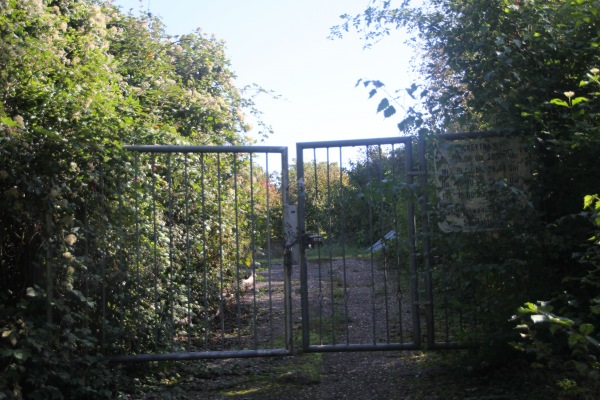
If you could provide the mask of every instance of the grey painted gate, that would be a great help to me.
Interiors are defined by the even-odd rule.
[[[288,202],[287,187],[287,148],[262,146],[125,146],[131,155],[125,176],[120,177],[120,194],[113,215],[118,215],[121,235],[114,240],[119,256],[115,261],[113,282],[103,301],[106,326],[120,326],[103,332],[105,347],[115,361],[138,361],[273,356],[292,354],[290,268],[274,260],[282,258],[284,246],[282,208]],[[260,158],[264,167],[257,166]]]
[[[430,242],[436,235],[429,225],[429,217],[432,210],[428,194],[432,188],[427,169],[428,163],[434,164],[424,136],[301,143],[297,144],[297,169],[290,173],[291,180],[297,179],[298,229],[300,252],[302,311],[302,348],[306,352],[473,348],[482,329],[477,304],[485,298],[484,292],[477,297],[470,281],[462,281],[451,263],[435,265]]]
[[[430,277],[427,265],[418,269],[418,262],[428,263],[428,246],[424,240],[426,253],[417,258],[415,203],[417,183],[415,176],[426,177],[423,160],[421,170],[415,168],[412,137],[304,143],[297,144],[298,215],[300,236],[304,238],[300,254],[302,306],[302,339],[304,351],[338,351],[416,349],[422,346],[422,316],[426,322],[425,339],[431,347],[434,343],[433,330],[433,312]]]
[[[434,309],[434,292],[454,290],[432,276],[435,269],[430,257],[427,209],[426,141],[406,137],[304,143],[297,144],[297,163],[288,170],[288,155],[286,147],[250,146],[126,146],[131,155],[125,175],[120,177],[119,198],[111,212],[121,226],[119,238],[112,238],[116,259],[103,288],[103,346],[115,361],[249,357],[289,355],[294,353],[294,328],[301,329],[301,348],[305,352],[381,350],[462,347],[453,338],[460,336],[464,314],[449,314],[450,307]]]

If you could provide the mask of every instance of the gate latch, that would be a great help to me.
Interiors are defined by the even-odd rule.
[[[323,245],[324,241],[323,237],[320,235],[307,233],[302,236],[302,244],[305,249],[310,248],[319,247]]]

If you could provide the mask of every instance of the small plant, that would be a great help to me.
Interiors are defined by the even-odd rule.
[[[596,227],[597,232],[590,240],[585,251],[577,256],[580,264],[588,270],[585,275],[576,279],[579,284],[579,293],[564,292],[547,302],[527,303],[518,309],[518,328],[524,340],[513,344],[518,349],[535,356],[536,363],[572,376],[561,379],[558,383],[559,388],[567,395],[597,392],[600,388],[600,364],[598,360],[600,349],[598,330],[600,326],[600,296],[597,291],[600,283],[600,250],[598,246],[600,199],[597,195],[589,195],[584,198],[585,215]],[[565,283],[570,283],[568,278]]]

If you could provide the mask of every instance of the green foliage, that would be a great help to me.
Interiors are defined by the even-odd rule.
[[[327,240],[336,241],[339,237],[339,231],[332,229],[339,226],[341,216],[342,208],[340,204],[340,199],[347,187],[348,181],[348,177],[347,172],[340,167],[339,163],[316,162],[316,161],[304,163],[304,180],[306,197],[306,203],[305,220],[307,232],[318,234],[326,234]],[[295,184],[290,187],[290,193],[291,203],[297,202],[297,188]],[[295,166],[291,166],[290,171],[290,182],[297,182],[297,171]]]
[[[440,256],[433,276],[452,277],[448,302],[482,287],[483,301],[475,301],[477,316],[498,321],[488,327],[501,325],[507,318],[511,305],[515,308],[529,299],[553,299],[540,304],[552,305],[553,309],[541,308],[530,301],[521,311],[528,337],[535,344],[527,348],[543,358],[554,357],[579,371],[580,375],[568,376],[560,383],[566,392],[590,395],[596,386],[586,393],[581,381],[597,375],[595,342],[597,338],[598,259],[596,196],[588,196],[600,186],[600,176],[589,169],[597,164],[600,147],[598,100],[598,81],[600,5],[597,0],[560,1],[456,0],[432,0],[417,5],[405,0],[396,5],[388,1],[374,1],[361,15],[346,15],[341,25],[332,30],[337,37],[350,30],[358,30],[370,46],[394,30],[405,30],[422,60],[416,67],[423,80],[406,91],[421,104],[408,110],[398,126],[403,133],[424,133],[499,130],[521,131],[539,156],[539,163],[533,166],[530,187],[535,212],[528,211],[526,219],[517,208],[507,207],[505,201],[512,202],[509,184],[493,197],[516,225],[504,228],[497,233],[446,234],[434,238],[434,255]],[[367,81],[364,86],[370,89],[370,96],[383,95],[376,112],[383,110],[395,100],[378,81]],[[587,212],[580,214],[581,200],[584,196]]]
[[[357,246],[367,248],[383,237],[391,230],[395,230],[400,233],[396,237],[406,237],[406,209],[407,199],[413,195],[412,190],[406,182],[405,167],[405,154],[403,149],[385,151],[375,148],[369,148],[357,160],[350,163],[348,174],[348,185],[341,200],[341,208],[346,212],[341,229],[349,241]]]
[[[406,183],[404,150],[400,149],[393,150],[371,147],[345,168],[341,168],[338,162],[310,162],[304,164],[304,179],[306,199],[305,221],[307,232],[321,234],[326,239],[326,248],[333,248],[337,245],[364,248],[369,247],[392,229],[405,230],[406,208],[406,198],[413,194]],[[293,165],[290,169],[290,181],[296,181],[296,170]],[[296,188],[292,187],[290,191],[292,202],[296,201]]]
[[[355,16],[345,15],[343,23],[332,30],[339,36],[351,29],[361,32],[368,46],[383,39],[394,29],[405,30],[410,36],[409,41],[419,53],[421,64],[416,66],[424,84],[414,84],[407,91],[411,97],[416,94],[422,105],[410,109],[400,125],[409,132],[424,126],[431,130],[461,131],[495,129],[512,129],[523,125],[535,129],[522,115],[523,108],[538,107],[567,85],[573,76],[578,76],[596,62],[597,34],[593,27],[597,24],[597,1],[515,2],[506,0],[480,1],[429,0],[422,5],[403,0],[398,5],[388,1],[375,1],[361,14]],[[377,81],[373,85],[372,93],[384,84]],[[539,108],[549,112],[548,104]]]
[[[190,293],[214,303],[218,297],[215,271],[208,273],[209,285],[192,287],[176,266],[186,261],[179,248],[173,260],[164,259],[169,235],[180,239],[186,235],[182,187],[185,178],[181,168],[170,177],[164,164],[140,172],[122,149],[122,143],[243,144],[248,142],[242,109],[254,105],[232,85],[233,76],[221,41],[197,32],[174,39],[166,35],[159,20],[148,15],[124,15],[107,2],[100,1],[0,0],[0,185],[0,332],[0,397],[25,398],[113,398],[121,376],[118,369],[109,365],[103,355],[132,349],[147,350],[158,343],[150,339],[159,325],[163,331],[160,346],[174,329],[156,317],[155,295],[142,285],[143,279],[156,278],[162,287],[178,284],[177,299],[157,305],[161,311],[180,309]],[[221,165],[223,176],[237,173],[239,179],[250,179],[248,159]],[[248,237],[239,239],[239,252],[232,241],[224,250],[224,260],[230,265],[248,251]],[[219,199],[214,189],[205,191],[207,210],[190,209],[187,218],[214,211]],[[159,272],[150,268],[139,269],[137,277],[127,268],[156,262],[159,249],[161,263],[173,267]],[[147,231],[137,239],[133,233],[136,224],[150,226],[156,220],[161,241]],[[235,214],[230,209],[224,210],[223,227],[231,235]],[[169,206],[165,190],[169,186],[179,194],[176,212]],[[241,209],[248,208],[250,192],[240,191],[237,198]],[[194,303],[191,307],[199,319],[207,312],[204,304]],[[197,162],[186,174],[197,179],[203,172]],[[211,252],[220,236],[215,234],[206,239]],[[223,185],[223,199],[234,186],[231,179]],[[213,188],[217,177],[205,175],[206,187]],[[136,316],[123,312],[123,304],[137,304],[127,310],[140,313]],[[207,160],[206,171],[214,170],[217,161]],[[208,270],[205,256],[195,258]],[[198,192],[194,192],[193,204],[201,204]],[[153,191],[159,194],[153,201],[148,194]],[[257,203],[265,191],[257,190]],[[130,181],[137,174],[145,180]],[[240,220],[243,227],[251,222]]]
[[[564,371],[569,375],[556,384],[567,396],[580,396],[592,398],[599,390],[600,366],[598,359],[600,352],[600,338],[597,331],[600,326],[600,252],[598,239],[600,232],[600,198],[596,194],[584,196],[583,207],[585,212],[560,219],[556,227],[573,227],[572,221],[582,221],[576,226],[581,226],[571,248],[572,258],[576,263],[576,268],[569,270],[562,283],[561,291],[553,295],[550,301],[534,304],[529,302],[519,309],[519,319],[523,340],[514,344],[517,348],[535,355],[537,362],[549,368]],[[573,91],[563,93],[568,100],[554,99],[550,102],[556,106],[566,108],[570,119],[577,129],[581,129],[583,135],[597,131],[597,112],[588,106],[597,104],[597,93],[593,92],[589,97],[576,97]],[[591,85],[598,87],[598,69],[593,67],[587,75],[587,79],[581,81],[580,87]],[[579,144],[574,140],[571,145],[575,147]]]

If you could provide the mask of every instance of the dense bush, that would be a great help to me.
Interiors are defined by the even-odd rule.
[[[439,133],[506,130],[522,132],[539,159],[531,172],[531,201],[536,209],[521,216],[521,225],[498,231],[498,235],[457,233],[440,235],[434,244],[441,254],[445,272],[458,273],[459,282],[470,282],[486,291],[492,300],[499,300],[504,306],[491,310],[482,304],[478,312],[486,318],[492,310],[494,320],[504,325],[504,336],[510,336],[512,326],[506,322],[524,299],[540,299],[542,306],[531,301],[521,309],[535,346],[526,348],[544,357],[549,354],[572,360],[574,365],[585,359],[584,377],[590,371],[596,374],[597,315],[593,315],[598,289],[595,276],[598,266],[596,238],[588,216],[580,215],[582,199],[600,187],[599,175],[593,172],[600,150],[597,92],[599,52],[599,4],[597,0],[559,1],[455,0],[431,0],[415,6],[408,0],[396,5],[390,1],[372,2],[363,14],[345,17],[345,21],[332,31],[336,36],[354,28],[363,34],[368,46],[382,39],[395,29],[405,30],[421,56],[417,69],[423,81],[414,83],[406,92],[420,104],[408,109],[398,126],[404,132],[435,136]],[[379,81],[365,81],[373,96],[385,93],[377,109],[395,116],[394,99]],[[561,385],[573,389],[570,380]],[[571,338],[571,344],[559,338]]]
[[[104,1],[0,0],[0,183],[0,332],[0,398],[112,398],[119,379],[119,369],[109,366],[103,355],[130,350],[148,351],[163,342],[149,339],[160,325],[165,339],[173,328],[157,319],[157,310],[175,310],[176,304],[156,304],[156,295],[141,285],[149,279],[179,286],[177,301],[189,303],[188,294],[217,303],[219,285],[214,274],[208,276],[209,286],[193,286],[172,267],[188,261],[182,255],[160,263],[171,266],[170,270],[157,269],[156,251],[165,252],[166,240],[157,241],[151,233],[136,237],[132,232],[136,225],[160,226],[156,233],[182,238],[188,216],[198,217],[199,209],[193,209],[184,217],[181,204],[173,213],[163,189],[170,184],[177,189],[185,179],[181,167],[170,177],[164,164],[137,163],[122,148],[122,144],[244,144],[248,141],[242,108],[253,104],[232,85],[232,74],[220,40],[195,33],[175,38],[166,35],[156,17],[126,15]],[[220,165],[225,176],[235,168],[240,176],[248,175],[249,161],[241,158],[237,164]],[[221,229],[229,229],[235,223],[233,213],[224,210]],[[205,192],[207,209],[216,208],[218,200],[213,190]],[[232,245],[224,249],[224,259],[231,265],[237,249]],[[190,162],[189,176],[201,174],[199,163]],[[195,315],[201,318],[206,304],[193,304]],[[210,266],[204,254],[196,258],[207,270]],[[214,186],[215,176],[206,177],[207,188]],[[239,192],[240,202],[247,202],[248,193]],[[151,205],[148,193],[160,192]],[[240,238],[241,245],[246,252],[248,238]],[[222,184],[224,192],[233,187],[231,182]],[[206,159],[207,170],[217,165]],[[129,266],[139,274],[132,276]]]

